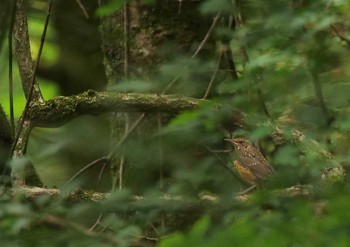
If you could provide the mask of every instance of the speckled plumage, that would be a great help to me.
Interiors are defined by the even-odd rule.
[[[270,174],[274,172],[274,170],[260,151],[250,143],[247,139],[241,138],[235,138],[231,139],[226,139],[226,141],[230,142],[233,146],[238,157],[238,160],[235,160],[233,163],[241,177],[246,181],[252,184],[258,184],[259,182],[268,178]]]

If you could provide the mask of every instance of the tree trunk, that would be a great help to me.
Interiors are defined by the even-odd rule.
[[[164,0],[158,1],[153,5],[144,5],[137,1],[131,1],[128,6],[129,16],[128,20],[130,22],[125,25],[124,16],[125,11],[119,11],[109,16],[102,18],[101,28],[102,42],[102,48],[105,59],[104,60],[108,82],[112,84],[124,78],[124,70],[125,56],[129,54],[129,66],[131,78],[148,80],[157,73],[160,65],[166,61],[170,61],[178,56],[185,55],[191,56],[207,33],[211,23],[210,18],[205,18],[197,11],[200,1],[184,1]],[[128,39],[129,51],[125,52],[125,39],[124,41],[125,27],[128,31]]]
[[[114,85],[124,80],[128,80],[127,86],[131,86],[134,80],[142,81],[149,85],[151,92],[164,94],[177,92],[176,88],[169,88],[172,80],[176,81],[181,74],[177,74],[164,84],[154,85],[162,64],[173,61],[179,58],[188,57],[183,60],[188,62],[207,33],[211,23],[197,11],[200,1],[180,1],[167,0],[157,1],[151,5],[143,4],[139,1],[133,0],[125,4],[123,9],[107,16],[102,17],[100,30],[102,39],[102,47],[105,69],[108,85]],[[119,114],[112,114],[111,121],[112,145],[115,146],[117,142],[129,131],[134,122],[140,122],[145,115],[133,114]],[[111,162],[114,178],[114,188],[118,180],[119,188],[123,185],[123,177],[125,162],[124,156],[121,154]],[[159,115],[148,118],[138,129],[140,135],[153,132],[158,127],[162,126],[163,118]],[[200,96],[204,94],[206,84],[199,85],[192,85],[187,84],[196,90],[184,90],[178,87],[178,91],[194,92],[187,96]],[[184,64],[180,64],[181,69],[176,69],[175,73],[183,73]],[[159,154],[161,158],[161,144],[159,143]],[[163,90],[166,88],[171,90]]]

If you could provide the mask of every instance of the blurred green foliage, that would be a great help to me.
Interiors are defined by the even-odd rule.
[[[113,191],[103,202],[84,201],[71,201],[64,196],[81,188],[110,192],[112,183],[110,167],[97,165],[66,185],[71,177],[92,161],[109,154],[114,147],[109,139],[110,129],[108,116],[78,118],[65,126],[54,130],[34,129],[28,147],[28,156],[33,162],[46,187],[60,187],[62,194],[54,199],[44,196],[29,201],[21,196],[11,197],[5,189],[0,196],[0,246],[156,246],[165,247],[188,246],[349,246],[349,186],[347,180],[330,183],[321,179],[323,172],[335,164],[342,164],[349,171],[350,87],[349,57],[350,51],[350,2],[345,0],[329,1],[280,0],[267,2],[262,0],[247,1],[205,0],[200,5],[199,10],[209,20],[219,12],[224,19],[215,29],[212,42],[205,47],[213,52],[194,58],[189,54],[174,54],[170,43],[160,48],[167,56],[150,78],[125,80],[107,89],[116,91],[127,92],[159,93],[177,77],[172,93],[201,98],[208,86],[224,42],[229,45],[238,73],[238,80],[233,80],[225,67],[220,67],[210,99],[197,109],[172,116],[156,114],[147,118],[116,151],[126,162],[123,185],[125,189]],[[223,140],[228,134],[243,135],[260,145],[265,155],[276,171],[261,189],[252,193],[246,201],[235,196],[247,186],[239,179],[232,165],[233,154],[210,152],[228,148]],[[29,16],[33,58],[39,43],[43,18],[35,10]],[[57,47],[54,27],[50,27],[52,31],[45,45],[42,63],[53,64],[61,52]],[[0,66],[0,103],[7,111],[7,67]],[[253,129],[242,129],[232,123],[231,109],[238,109],[246,114],[246,121]],[[319,144],[316,150],[303,146],[303,142],[296,142],[291,133],[293,129],[302,130],[306,140],[316,140]],[[15,101],[16,117],[20,116],[24,100],[19,84],[20,78],[15,74]],[[125,1],[114,0],[96,12],[104,17],[122,7]],[[39,83],[46,100],[58,94],[56,86],[39,78]],[[295,185],[309,185],[312,190],[302,195],[287,195],[284,189]],[[271,139],[276,124],[286,133],[286,142],[277,147]],[[333,156],[332,162],[319,155],[320,149],[329,150]],[[178,15],[185,6],[184,1],[178,1]],[[234,27],[226,25],[229,18],[234,19]],[[132,122],[138,117],[131,113],[127,118]],[[1,61],[6,61],[6,52],[0,54]],[[202,195],[209,195],[214,200],[204,200]],[[322,99],[317,92],[317,87],[321,87]],[[127,127],[120,126],[120,136]]]

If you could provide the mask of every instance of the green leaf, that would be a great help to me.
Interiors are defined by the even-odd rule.
[[[207,216],[206,216],[197,221],[196,223],[191,230],[189,234],[190,237],[195,238],[202,239],[204,236],[209,227],[210,223],[210,218]]]
[[[190,231],[188,235],[184,235],[180,233],[178,233],[170,237],[163,240],[159,243],[159,247],[187,247],[204,246],[202,245],[206,242],[203,242],[204,236],[206,233],[211,223],[210,219],[208,216],[204,216],[204,217],[197,221]]]
[[[177,233],[173,235],[172,236],[161,241],[158,246],[161,247],[181,247],[185,245],[182,245],[186,243],[186,241],[183,234],[179,233]]]
[[[176,127],[191,123],[192,121],[192,123],[198,120],[199,119],[200,113],[196,111],[187,111],[189,112],[185,112],[179,115],[174,119],[170,122],[169,127]]]

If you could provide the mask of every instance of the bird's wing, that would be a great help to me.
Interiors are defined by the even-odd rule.
[[[264,180],[266,180],[270,174],[274,172],[273,168],[269,165],[268,161],[264,158],[262,154],[258,155],[252,154],[246,156],[240,157],[240,161],[244,164],[245,164],[248,169],[258,178]]]

